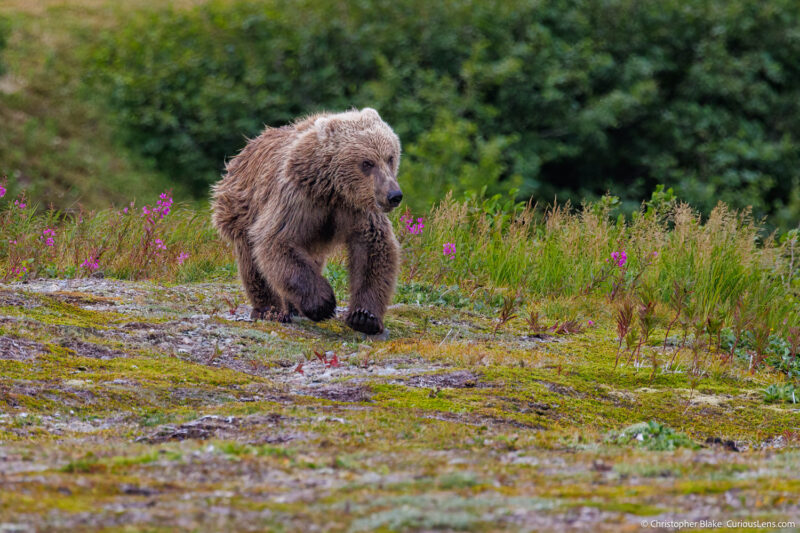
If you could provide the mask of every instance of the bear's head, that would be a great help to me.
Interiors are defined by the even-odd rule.
[[[324,155],[332,187],[342,201],[357,209],[390,211],[399,205],[403,196],[397,178],[401,149],[399,139],[388,124],[383,121],[375,109],[366,108],[347,112],[321,116],[313,123],[320,149]]]

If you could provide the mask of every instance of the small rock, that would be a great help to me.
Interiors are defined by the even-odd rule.
[[[122,484],[120,487],[120,491],[125,494],[132,495],[150,496],[155,495],[160,492],[151,488],[138,486],[129,484]]]
[[[718,437],[708,437],[705,442],[706,445],[713,447],[721,447],[729,451],[736,452],[740,451],[736,444],[733,440],[724,440]]]
[[[592,467],[592,471],[593,470],[600,472],[607,472],[613,469],[613,465],[607,463],[601,459],[597,459],[593,461]]]
[[[390,332],[388,328],[384,328],[384,331],[378,334],[374,335],[370,335],[362,334],[363,338],[369,341],[387,341],[389,338]]]

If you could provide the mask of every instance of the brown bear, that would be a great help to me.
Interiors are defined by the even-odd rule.
[[[222,236],[233,243],[240,277],[253,308],[252,318],[269,318],[286,322],[298,311],[315,322],[334,317],[336,305],[334,292],[322,273],[326,258],[338,245],[347,246],[351,296],[345,321],[352,329],[371,335],[384,331],[383,319],[394,290],[398,266],[399,246],[386,213],[399,205],[402,195],[397,179],[401,148],[398,137],[373,108],[334,114],[316,114],[279,128],[268,127],[227,164],[225,176],[214,186],[212,195],[213,223]]]

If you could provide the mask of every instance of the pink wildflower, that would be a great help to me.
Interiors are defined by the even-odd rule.
[[[7,191],[5,187],[2,185],[0,185],[0,198],[4,197],[5,196]]]
[[[14,276],[21,278],[26,272],[27,274],[27,269],[24,265],[19,267],[12,267],[11,270],[11,274],[16,275]]]
[[[50,247],[54,247],[54,243],[55,229],[47,228],[42,231],[42,236],[40,236],[40,240],[44,242],[46,246]]]
[[[627,256],[624,250],[620,252],[612,252],[611,257],[617,264],[618,267],[622,267],[626,264],[627,260]]]
[[[81,267],[88,269],[90,271],[94,271],[98,269],[99,269],[99,265],[98,261],[93,257],[95,256],[90,256],[89,258],[84,261],[81,265]]]
[[[167,248],[166,244],[161,240],[163,239],[155,239],[153,243],[155,246],[157,250],[166,250]]]
[[[130,208],[126,207],[121,211],[125,214],[128,214],[129,209]]]
[[[141,215],[144,216],[149,215],[151,212],[149,206],[143,206],[142,209],[143,214]]]
[[[18,200],[15,200],[14,203],[15,206],[20,209],[24,209],[26,208],[26,204],[22,201]]]
[[[410,219],[406,225],[408,232],[414,235],[421,234],[424,227],[423,218],[417,218],[417,223],[412,224]]]
[[[448,242],[449,243],[444,243],[443,248],[443,255],[448,258],[452,260],[455,256],[456,252],[456,246],[454,243]]]
[[[182,252],[177,256],[177,261],[179,265],[183,265],[186,259],[188,259],[189,255],[188,253]]]
[[[422,234],[422,230],[425,226],[422,218],[417,218],[415,224],[413,218],[409,215],[402,215],[399,220],[404,223],[408,232],[414,235]]]
[[[594,325],[594,322],[592,320],[588,320],[587,323],[589,327],[590,325],[590,327]]]
[[[169,194],[168,192],[165,192],[160,195],[160,198],[157,202],[157,207],[153,209],[153,213],[159,214],[162,219],[170,213],[173,202],[173,198]]]

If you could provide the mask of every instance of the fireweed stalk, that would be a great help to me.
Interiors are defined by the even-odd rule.
[[[54,247],[55,243],[55,229],[47,228],[42,231],[42,235],[38,238],[47,246],[50,247]]]
[[[172,210],[173,199],[168,191],[161,194],[154,207],[147,205],[143,206],[139,216],[142,223],[143,234],[138,245],[131,251],[131,262],[133,266],[133,274],[135,278],[139,278],[161,258],[162,252],[167,252],[167,246],[164,240],[156,236],[156,232],[163,221]],[[123,214],[133,213],[133,204],[131,210]]]

